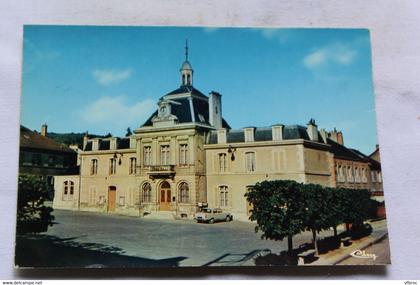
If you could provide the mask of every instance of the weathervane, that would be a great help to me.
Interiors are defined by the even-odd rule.
[[[188,60],[188,39],[186,39],[185,44],[185,56],[187,62]]]

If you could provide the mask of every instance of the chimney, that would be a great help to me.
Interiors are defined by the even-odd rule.
[[[209,93],[209,101],[208,99],[209,107],[209,121],[211,125],[217,129],[223,128],[222,127],[222,113],[221,98],[221,94],[213,91]]]
[[[226,142],[226,129],[220,129],[218,130],[217,131],[217,143],[220,144],[225,144]]]
[[[334,130],[330,132],[329,133],[329,138],[335,142],[338,143],[338,136],[337,131],[334,127]]]
[[[307,125],[307,132],[310,139],[310,140],[314,141],[318,141],[318,131],[317,126],[314,119],[312,118],[311,118]]]
[[[341,131],[340,130],[337,134],[337,143],[341,144],[339,145],[344,145],[343,135]]]
[[[83,144],[82,149],[84,150],[86,146],[88,139],[88,132],[86,131],[83,138]]]
[[[45,122],[42,126],[41,131],[41,135],[43,136],[47,136],[47,127],[48,127],[46,123]]]
[[[326,143],[327,143],[327,140],[328,134],[325,129],[321,129],[320,132],[321,137],[323,142]]]
[[[277,124],[272,126],[272,140],[275,141],[279,141],[283,140],[283,131],[284,125],[280,124]]]

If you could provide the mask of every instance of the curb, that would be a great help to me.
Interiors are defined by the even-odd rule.
[[[388,232],[385,232],[384,234],[374,239],[367,244],[358,249],[361,250],[363,250],[370,246],[379,242],[386,238],[388,236]],[[336,261],[331,264],[333,265],[337,265],[347,259],[351,257],[351,256],[348,255],[340,258]]]

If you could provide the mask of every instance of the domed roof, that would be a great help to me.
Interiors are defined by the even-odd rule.
[[[182,65],[181,70],[192,70],[192,67],[189,61],[187,59]]]

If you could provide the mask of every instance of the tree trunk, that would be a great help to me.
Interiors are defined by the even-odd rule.
[[[293,237],[292,235],[288,235],[288,254],[291,255],[292,255],[293,247]]]
[[[348,223],[346,223],[346,230],[347,232],[350,231],[350,224]]]
[[[318,248],[317,239],[316,230],[314,229],[312,229],[313,240],[315,252],[318,254]]]
[[[335,226],[333,227],[334,233],[334,237],[337,237],[337,226]]]

